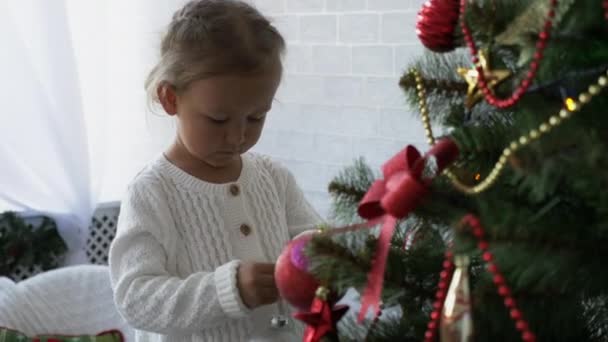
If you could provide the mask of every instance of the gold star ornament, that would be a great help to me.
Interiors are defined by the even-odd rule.
[[[457,72],[464,78],[468,85],[467,96],[465,102],[465,106],[470,109],[481,100],[485,97],[482,89],[479,85],[479,75],[475,66],[469,69],[465,68],[458,68]],[[513,74],[508,70],[504,69],[496,70],[491,70],[488,62],[483,52],[479,52],[479,63],[484,73],[488,89],[493,92],[495,87],[511,76]]]

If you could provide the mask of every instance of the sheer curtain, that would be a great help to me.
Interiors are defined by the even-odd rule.
[[[2,141],[0,148],[0,197],[16,209],[47,213],[56,219],[62,236],[70,248],[69,260],[74,263],[84,259],[79,251],[85,237],[84,229],[88,224],[97,196],[92,186],[86,126],[84,118],[81,92],[67,18],[65,3],[61,1],[2,1],[0,5],[0,36],[4,52],[0,56],[0,73],[3,77],[1,88],[3,109],[0,118],[0,134]]]
[[[0,4],[0,43],[3,48],[0,61],[2,112],[0,116],[0,211],[13,210],[51,215],[58,223],[60,233],[69,246],[67,265],[87,262],[83,250],[92,213],[100,202],[119,201],[128,182],[145,162],[154,156],[171,137],[172,125],[168,118],[147,113],[143,81],[156,56],[155,50],[162,27],[159,23],[168,21],[173,10],[185,2],[180,0],[164,2],[104,0],[2,0]]]

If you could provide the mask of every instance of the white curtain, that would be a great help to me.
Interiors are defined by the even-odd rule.
[[[47,214],[58,221],[60,233],[70,249],[66,264],[87,263],[83,250],[93,210],[102,202],[117,205],[129,182],[141,168],[170,142],[174,128],[170,117],[148,113],[143,85],[146,74],[156,60],[159,41],[163,28],[173,12],[187,0],[85,0],[0,0],[0,77],[0,109],[0,212],[7,210]]]
[[[0,85],[1,108],[0,121],[0,198],[14,208],[20,210],[38,212],[50,215],[57,221],[60,233],[69,246],[68,263],[85,262],[82,248],[93,210],[97,203],[96,184],[92,183],[90,157],[85,116],[83,110],[82,95],[65,2],[61,0],[0,1],[0,41],[3,51],[0,55],[0,74],[2,78]]]

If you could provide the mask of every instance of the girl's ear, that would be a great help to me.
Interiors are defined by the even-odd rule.
[[[177,96],[175,90],[173,86],[163,81],[157,88],[157,95],[160,102],[162,106],[166,113],[172,116],[177,114]]]

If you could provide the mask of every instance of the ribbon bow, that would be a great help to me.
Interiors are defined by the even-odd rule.
[[[456,159],[459,153],[457,145],[450,138],[444,138],[436,143],[423,157],[414,146],[409,145],[384,164],[382,168],[384,178],[374,182],[360,203],[358,209],[359,216],[368,220],[383,222],[377,245],[376,254],[372,262],[372,267],[368,275],[368,282],[362,298],[362,304],[358,319],[361,323],[369,308],[373,308],[376,315],[379,309],[379,301],[382,290],[387,257],[390,246],[390,242],[398,220],[405,218],[408,214],[416,208],[428,191],[428,187],[434,177],[442,171]]]

